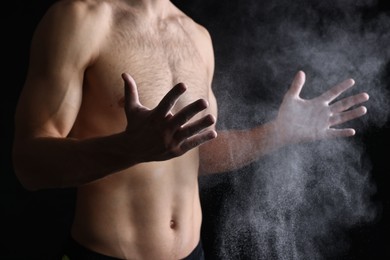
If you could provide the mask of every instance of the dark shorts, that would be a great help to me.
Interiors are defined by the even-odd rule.
[[[66,246],[64,255],[61,260],[123,260],[121,259],[104,255],[93,251],[81,245],[76,241],[70,237]],[[203,247],[200,241],[193,251],[185,258],[182,260],[204,260],[204,254]]]

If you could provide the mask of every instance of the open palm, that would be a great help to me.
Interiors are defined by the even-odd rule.
[[[281,104],[276,121],[277,128],[279,133],[279,137],[289,142],[295,143],[305,141],[311,141],[320,139],[351,136],[355,134],[355,130],[351,128],[344,128],[338,129],[333,127],[344,123],[362,116],[367,112],[366,107],[362,106],[354,107],[370,99],[367,93],[361,93],[351,96],[346,97],[335,102],[333,101],[344,92],[355,84],[354,79],[348,79],[331,88],[319,96],[312,99],[301,99],[300,93],[305,82],[305,72],[299,71],[296,75],[290,88],[285,95]]]

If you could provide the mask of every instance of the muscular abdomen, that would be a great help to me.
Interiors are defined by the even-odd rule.
[[[190,164],[197,164],[197,151],[191,151],[181,157],[169,161],[141,164],[79,188],[76,214],[72,233],[75,239],[92,250],[105,254],[128,259],[180,259],[189,254],[199,241],[200,237],[201,211],[199,199],[196,168]]]

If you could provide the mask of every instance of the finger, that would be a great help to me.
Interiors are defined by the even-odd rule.
[[[212,130],[208,131],[206,131],[197,135],[193,137],[189,138],[182,143],[180,147],[183,153],[184,153],[200,145],[217,137],[217,135],[216,131]]]
[[[325,136],[326,134],[326,138],[332,138],[343,137],[347,137],[355,135],[355,130],[350,128],[342,129],[338,129],[330,128],[326,131]]]
[[[174,86],[163,98],[155,109],[156,113],[157,113],[164,117],[169,113],[172,108],[176,103],[180,96],[186,91],[186,87],[183,83],[179,83]]]
[[[347,110],[352,107],[359,104],[364,102],[368,100],[369,98],[368,94],[366,93],[362,93],[349,97],[343,99],[334,103],[335,104],[330,105],[330,111],[333,113],[338,113]]]
[[[289,91],[288,89],[288,93],[296,97],[299,97],[300,93],[305,82],[305,74],[303,71],[299,71],[295,76],[293,81],[291,85]]]
[[[367,111],[366,107],[362,106],[361,107],[341,113],[335,115],[330,117],[329,122],[330,126],[338,125],[357,118],[362,116],[367,113]]]
[[[174,137],[177,141],[179,143],[188,138],[197,134],[208,127],[214,124],[215,123],[215,119],[212,115],[208,115],[198,120],[183,127],[175,133]]]
[[[125,109],[126,111],[137,107],[140,106],[139,98],[138,93],[137,86],[134,79],[128,74],[123,72],[122,77],[123,79],[125,84],[124,85],[124,96],[125,94],[124,103]]]
[[[328,103],[329,103],[338,97],[338,96],[351,87],[355,84],[355,81],[352,79],[348,79],[338,84],[327,91],[319,97]]]
[[[201,111],[207,108],[208,107],[208,103],[204,99],[200,99],[188,105],[181,110],[173,116],[170,122],[173,131],[175,131],[180,127],[187,122],[194,116]]]

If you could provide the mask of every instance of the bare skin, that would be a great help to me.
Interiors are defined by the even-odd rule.
[[[225,131],[216,133],[217,103],[211,88],[214,69],[213,46],[207,30],[197,24],[166,0],[121,1],[107,0],[66,0],[55,3],[42,20],[34,34],[28,75],[17,107],[14,149],[15,172],[24,186],[31,190],[67,187],[78,187],[78,194],[75,218],[72,228],[72,237],[81,244],[99,253],[124,259],[178,259],[186,257],[199,242],[202,216],[197,183],[199,174],[217,173],[238,168],[287,144],[320,139],[351,136],[356,132],[352,129],[335,130],[330,128],[364,115],[367,111],[363,106],[344,112],[350,108],[368,100],[367,93],[345,98],[329,106],[331,101],[353,85],[353,80],[349,79],[313,100],[302,100],[299,95],[305,81],[303,72],[298,72],[281,105],[278,117],[273,121],[255,128],[242,131]],[[239,154],[225,152],[231,149],[241,150]]]

